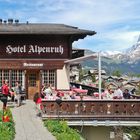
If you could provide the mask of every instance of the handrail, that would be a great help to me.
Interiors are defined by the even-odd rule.
[[[69,120],[124,120],[122,121],[129,120],[139,120],[140,122],[140,100],[136,99],[127,99],[118,100],[120,99],[110,100],[100,100],[97,99],[93,100],[68,100],[62,101],[58,104],[55,100],[42,100],[42,117],[45,118],[59,119],[58,118]]]

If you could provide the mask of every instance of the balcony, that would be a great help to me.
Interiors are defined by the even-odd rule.
[[[57,101],[47,100],[43,100],[42,102],[43,106],[42,113],[42,118],[44,119],[48,118],[55,119],[63,119],[69,121],[88,121],[88,122],[92,121],[96,122],[94,121],[140,121],[140,100],[136,99],[126,100],[100,100],[96,99],[94,100],[80,100],[82,101],[76,100],[67,100],[63,101],[59,100]]]

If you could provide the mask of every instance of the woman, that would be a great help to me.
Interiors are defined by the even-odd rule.
[[[17,106],[18,108],[21,104],[21,91],[22,93],[21,87],[18,81],[16,81],[16,85],[14,89],[16,96],[17,102]]]

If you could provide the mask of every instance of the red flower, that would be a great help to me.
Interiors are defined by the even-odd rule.
[[[3,116],[2,120],[4,121],[2,122],[9,122],[10,120],[9,116]]]

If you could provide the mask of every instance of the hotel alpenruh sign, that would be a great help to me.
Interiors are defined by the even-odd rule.
[[[24,42],[25,41],[21,42],[20,39],[18,43],[18,39],[15,41],[10,41],[0,42],[0,58],[11,58],[15,59],[26,58],[30,59],[34,58],[45,59],[57,59],[68,58],[68,47],[69,49],[67,42],[63,40],[63,41],[54,40],[52,39],[51,41],[46,39],[47,40],[43,40],[33,41],[33,42],[29,40]]]

